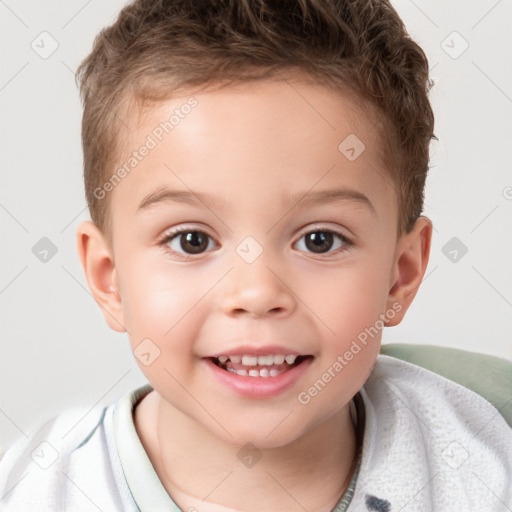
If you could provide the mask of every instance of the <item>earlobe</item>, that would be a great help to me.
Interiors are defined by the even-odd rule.
[[[76,234],[77,251],[83,268],[89,288],[95,300],[102,310],[105,319],[110,328],[118,332],[126,332],[122,308],[121,298],[118,285],[117,272],[114,265],[113,256],[104,236],[97,226],[92,221],[84,221],[77,226]]]
[[[427,267],[430,253],[432,230],[432,221],[426,217],[421,216],[417,220],[411,232],[405,234],[399,242],[393,270],[393,274],[396,278],[390,289],[387,300],[387,310],[392,309],[399,312],[391,319],[386,321],[385,326],[394,326],[400,323],[413,300],[418,290],[421,283]],[[396,307],[399,303],[400,308]]]

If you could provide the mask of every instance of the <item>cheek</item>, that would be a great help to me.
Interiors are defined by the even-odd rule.
[[[309,277],[304,283],[303,291],[304,301],[324,325],[323,330],[340,348],[366,328],[372,326],[383,311],[387,295],[387,286],[388,278],[385,267],[382,263],[363,264],[358,262],[353,265],[328,274]]]
[[[164,256],[158,256],[156,252],[154,257],[150,254],[132,255],[129,261],[126,261],[124,271],[127,276],[126,281],[130,298],[130,305],[144,308],[135,312],[140,315],[144,312],[162,307],[171,306],[168,301],[174,296],[178,301],[178,295],[185,290],[181,285],[179,272],[173,272],[171,267],[165,264]],[[153,252],[147,248],[146,252]]]
[[[130,345],[140,369],[145,376],[157,389],[166,390],[176,396],[182,396],[182,389],[177,382],[182,382],[185,375],[192,375],[195,361],[194,343],[201,323],[197,320],[201,310],[201,303],[196,304],[201,296],[199,287],[190,282],[190,278],[183,272],[171,272],[168,265],[146,265],[142,270],[132,271],[127,282],[128,296],[122,307],[129,327]],[[151,354],[144,359],[146,353]]]
[[[196,304],[201,296],[201,288],[194,278],[193,274],[179,269],[173,271],[169,265],[142,263],[138,264],[134,261],[129,267],[124,269],[125,275],[129,277],[124,279],[123,311],[130,334],[132,344],[137,345],[141,339],[148,338],[153,339],[163,349],[173,340],[178,338],[183,329],[183,325],[190,327],[189,323],[197,308]]]
[[[322,321],[318,322],[319,332],[324,333],[321,349],[321,356],[316,373],[308,384],[309,388],[303,389],[306,398],[327,414],[333,413],[346,404],[363,385],[367,379],[374,365],[380,349],[380,342],[384,325],[381,318],[385,305],[384,280],[378,268],[371,270],[365,267],[364,271],[340,273],[339,280],[333,279],[325,282],[321,293],[315,294],[316,313]]]

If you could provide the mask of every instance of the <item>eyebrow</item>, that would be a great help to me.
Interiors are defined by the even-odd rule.
[[[341,200],[346,200],[360,203],[367,206],[375,216],[377,213],[373,205],[367,196],[356,190],[346,187],[338,188],[304,193],[292,196],[290,195],[283,198],[283,206],[287,206],[291,203],[293,207],[297,206],[299,207],[316,206],[314,205],[329,203]]]
[[[166,203],[171,202],[192,204],[193,205],[197,205],[201,203],[205,204],[209,203],[214,206],[218,207],[224,205],[224,201],[220,201],[209,194],[205,193],[196,193],[184,190],[173,190],[163,187],[162,187],[146,195],[137,208],[137,212],[147,209],[159,203]]]
[[[310,192],[306,192],[294,195],[288,195],[283,198],[282,203],[283,207],[297,207],[301,208],[343,200],[353,201],[367,206],[372,213],[376,216],[376,211],[370,200],[362,193],[356,190],[347,187]],[[175,202],[176,203],[185,203],[195,205],[203,204],[221,208],[225,205],[225,201],[215,197],[207,193],[198,193],[185,190],[172,190],[164,187],[147,194],[143,199],[137,209],[137,213],[142,210],[146,210],[155,205],[161,203]]]

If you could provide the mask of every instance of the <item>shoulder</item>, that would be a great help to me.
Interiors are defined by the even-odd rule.
[[[432,408],[437,409],[441,407],[454,408],[461,413],[476,420],[480,414],[496,416],[500,425],[506,425],[506,421],[502,418],[500,413],[494,405],[480,394],[465,385],[460,384],[453,379],[420,365],[391,356],[379,354],[372,372],[365,384],[365,388],[373,395],[386,397],[395,401],[400,398],[403,405],[407,404],[411,407],[426,412]]]
[[[7,449],[0,460],[0,507],[1,511],[18,510],[29,510],[52,511],[69,509],[70,501],[80,509],[79,503],[72,501],[71,496],[81,493],[85,501],[92,486],[96,485],[98,490],[112,480],[110,464],[110,458],[113,448],[107,441],[107,436],[112,436],[110,422],[114,404],[109,406],[83,407],[72,407],[31,428],[26,434]]]
[[[8,448],[1,460],[1,469],[18,469],[22,470],[27,468],[33,463],[47,467],[51,466],[50,460],[54,459],[53,454],[63,455],[68,453],[79,445],[81,440],[85,439],[101,422],[107,408],[94,408],[90,411],[85,407],[71,407],[47,419],[32,426],[27,432]],[[4,470],[1,475],[5,474]]]
[[[381,415],[393,415],[389,409],[391,404],[396,414],[410,415],[413,420],[433,432],[451,429],[457,431],[463,428],[472,431],[475,437],[490,437],[494,431],[509,441],[512,430],[495,406],[479,394],[464,386],[430,370],[407,361],[380,354],[377,358],[374,368],[364,386],[368,398],[371,402],[375,412]]]
[[[479,500],[499,504],[499,500],[490,497],[489,488],[493,489],[502,500],[512,500],[512,430],[496,408],[484,398],[473,391],[436,373],[406,361],[380,354],[368,379],[360,391],[364,402],[366,415],[360,490],[365,489],[368,494],[388,501],[398,509],[407,505],[415,510],[440,510],[459,509],[470,510]]]
[[[512,428],[512,405],[510,393],[512,386],[512,361],[491,355],[450,347],[435,345],[422,345],[398,343],[381,345],[380,353],[418,365],[459,384],[477,393],[493,404]]]

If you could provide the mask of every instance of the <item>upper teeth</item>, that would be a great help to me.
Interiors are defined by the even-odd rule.
[[[281,364],[285,361],[289,364],[293,364],[298,356],[294,355],[280,355],[262,355],[258,356],[246,355],[241,356],[237,355],[227,356],[219,356],[218,358],[219,362],[223,364],[229,359],[234,364],[241,363],[248,366],[265,365],[270,366],[274,364]]]

